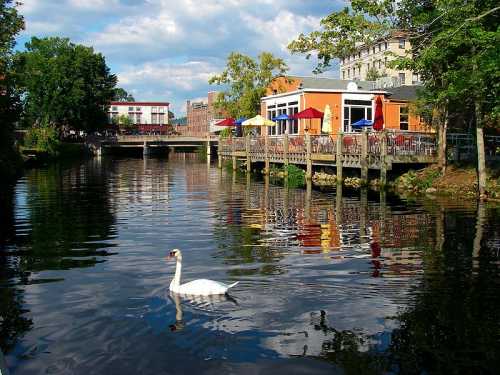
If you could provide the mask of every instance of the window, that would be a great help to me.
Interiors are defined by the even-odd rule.
[[[409,125],[408,118],[409,118],[408,111],[408,107],[406,106],[401,106],[399,107],[400,111],[400,130],[407,130],[409,129]]]
[[[156,113],[152,113],[151,116],[151,124],[158,124],[158,114]]]
[[[298,134],[299,132],[299,120],[288,120],[288,124],[289,128],[288,127],[289,133],[290,134]],[[298,113],[298,107],[289,107],[288,110],[288,115],[290,116],[295,114]]]
[[[165,114],[163,113],[161,113],[157,116],[159,116],[159,121],[158,123],[162,125],[163,124],[165,123]]]
[[[348,78],[350,78],[350,71],[351,71],[349,67],[348,72]]]
[[[405,83],[405,73],[399,73],[399,78],[401,85],[404,85]]]
[[[135,111],[134,110],[134,107],[128,107],[128,111],[131,112]]]
[[[139,112],[141,111],[141,107],[136,107],[136,111]]]
[[[360,100],[344,99],[344,109],[343,126],[344,132],[352,132],[351,124],[356,122],[362,119],[372,120],[372,100]]]
[[[377,53],[376,52],[376,48],[374,45],[372,49],[373,54]]]
[[[384,50],[387,50],[388,48],[388,43],[386,42],[384,42]]]
[[[134,114],[128,114],[128,116],[129,120],[133,123],[135,123]]]
[[[345,79],[345,73],[346,73],[344,69],[342,72],[342,79]]]
[[[117,106],[113,106],[112,109],[112,111],[117,111],[118,110]]]
[[[157,113],[157,107],[152,107],[151,109],[151,113]]]
[[[164,113],[164,107],[159,107],[158,109],[159,113]]]
[[[141,124],[141,115],[140,113],[136,113],[136,124]]]
[[[418,83],[419,83],[419,78],[418,74],[414,73],[413,72],[412,79],[412,84],[414,85]]]
[[[400,38],[399,41],[399,48],[401,49],[405,49],[405,40],[404,38]]]
[[[379,44],[378,46],[378,50],[379,52],[382,51],[382,44]]]

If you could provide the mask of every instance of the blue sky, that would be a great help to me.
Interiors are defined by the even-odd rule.
[[[32,36],[58,36],[69,37],[72,41],[91,46],[105,55],[108,64],[119,79],[119,85],[132,93],[137,100],[165,100],[170,102],[175,113],[180,116],[185,110],[185,100],[205,97],[208,91],[218,89],[207,84],[209,77],[223,70],[227,56],[232,50],[255,56],[264,51],[269,51],[284,58],[289,65],[291,74],[310,75],[315,62],[306,60],[303,56],[290,56],[285,45],[301,32],[308,32],[319,27],[319,20],[332,11],[346,5],[342,0],[116,0],[22,0],[20,11],[26,20],[26,30],[18,37],[19,49]],[[338,76],[337,69],[335,65],[326,76]]]

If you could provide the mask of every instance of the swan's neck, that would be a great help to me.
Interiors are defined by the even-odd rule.
[[[170,285],[170,289],[179,287],[180,285],[181,275],[182,261],[178,259],[177,260],[176,265],[176,269],[174,277]]]

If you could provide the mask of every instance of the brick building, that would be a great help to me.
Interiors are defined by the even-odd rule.
[[[218,92],[209,92],[206,100],[194,102],[187,100],[187,126],[182,127],[182,134],[193,136],[206,136],[210,129],[210,125],[213,120],[221,117],[215,109],[214,105]]]

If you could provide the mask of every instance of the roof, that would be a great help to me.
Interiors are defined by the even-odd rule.
[[[417,98],[418,89],[422,87],[423,86],[415,85],[407,85],[409,86],[404,86],[389,88],[387,90],[390,94],[390,99],[393,100],[411,101],[415,101]]]
[[[166,102],[125,102],[117,101],[113,101],[109,104],[112,105],[126,105],[135,106],[139,105],[144,106],[169,106],[170,103]]]
[[[302,82],[300,88],[301,89],[322,89],[337,90],[347,90],[347,85],[351,82],[355,82],[360,90],[372,90],[374,82],[368,81],[361,81],[345,80],[329,78],[319,77],[312,77],[292,76],[288,78],[300,80]]]

